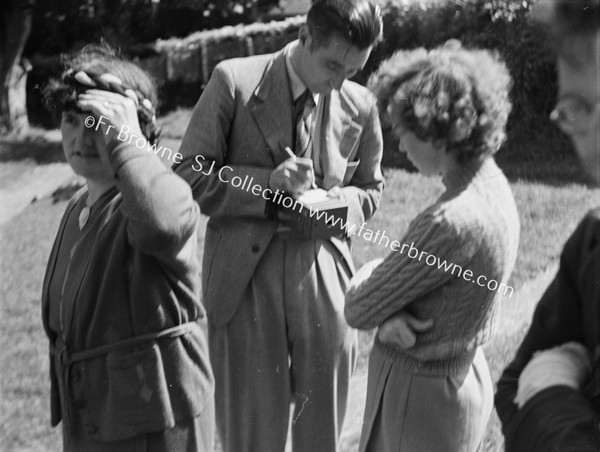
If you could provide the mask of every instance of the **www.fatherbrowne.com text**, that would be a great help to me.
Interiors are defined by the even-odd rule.
[[[316,210],[309,206],[307,208],[299,201],[289,197],[283,192],[279,190],[274,191],[269,188],[264,188],[259,184],[254,182],[254,177],[246,175],[235,175],[235,169],[228,165],[216,168],[216,162],[212,161],[208,168],[205,168],[206,158],[201,155],[196,155],[192,169],[206,176],[216,174],[220,182],[229,184],[235,188],[251,193],[256,196],[260,196],[266,201],[270,201],[301,214],[303,213],[318,221],[323,220],[332,228],[338,228],[348,236],[355,236],[402,254],[406,251],[409,258],[424,261],[426,265],[437,268],[470,282],[497,292],[502,295],[512,296],[514,291],[513,287],[488,278],[484,275],[475,276],[472,270],[468,269],[464,270],[460,265],[450,262],[416,248],[413,242],[409,244],[403,243],[397,240],[391,240],[385,231],[379,230],[375,231],[366,227],[368,223],[363,223],[359,226],[351,223],[324,210]]]

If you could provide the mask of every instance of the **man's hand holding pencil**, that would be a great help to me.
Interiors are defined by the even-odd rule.
[[[272,171],[269,181],[269,188],[274,191],[277,190],[286,192],[295,198],[309,189],[316,188],[313,163],[312,159],[308,158],[299,157],[294,154],[288,146],[284,149],[288,153],[289,158],[283,162]]]

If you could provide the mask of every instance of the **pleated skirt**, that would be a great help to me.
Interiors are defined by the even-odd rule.
[[[437,376],[425,375],[407,367],[396,359],[386,356],[380,348],[375,345],[370,356],[366,407],[359,448],[359,452],[475,452],[482,441],[493,406],[493,385],[487,362],[482,350],[478,348],[472,363],[462,374],[449,376]]]

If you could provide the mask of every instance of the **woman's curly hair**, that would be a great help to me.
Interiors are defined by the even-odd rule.
[[[378,70],[369,78],[368,86],[377,96],[382,122],[394,128],[409,130],[422,140],[446,143],[447,152],[453,153],[460,162],[496,153],[505,139],[505,126],[511,107],[509,96],[511,81],[507,68],[497,55],[485,50],[461,48],[459,41],[450,41],[446,45],[428,51],[424,49],[397,52],[389,59],[382,63]]]
[[[74,74],[82,72],[99,85],[97,89],[102,89],[122,93],[124,89],[132,89],[138,98],[138,117],[141,129],[147,140],[151,143],[156,143],[160,134],[155,115],[158,102],[157,90],[155,84],[149,75],[135,64],[119,56],[114,49],[103,43],[99,45],[95,44],[87,45],[77,52],[64,56],[62,60],[63,71],[59,79],[52,79],[44,89],[44,103],[56,122],[60,122],[62,111],[69,110],[79,111],[76,105],[78,96],[91,88],[78,81]],[[122,81],[122,85],[108,84],[104,83],[98,78],[104,74],[111,74]]]

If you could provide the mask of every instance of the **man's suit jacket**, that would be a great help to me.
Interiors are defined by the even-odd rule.
[[[238,176],[260,186],[262,190],[268,189],[270,172],[289,157],[283,149],[294,144],[294,133],[291,92],[285,60],[284,50],[274,54],[222,61],[216,68],[196,106],[179,151],[185,157],[176,171],[189,182],[203,214],[210,216],[206,231],[203,261],[203,299],[212,325],[225,325],[233,316],[256,267],[277,229],[279,223],[266,219],[266,202],[262,194],[233,186],[231,178]],[[340,185],[348,203],[348,223],[359,226],[373,215],[378,205],[384,182],[380,167],[382,152],[381,130],[375,100],[366,88],[346,80],[340,90],[326,96],[321,128],[313,142],[319,153],[326,153],[331,167],[324,188]],[[347,241],[331,238],[349,267],[353,268]]]

